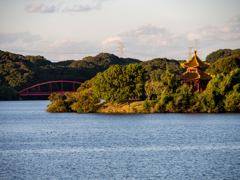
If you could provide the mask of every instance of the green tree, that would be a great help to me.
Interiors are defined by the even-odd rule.
[[[139,97],[143,92],[143,79],[145,71],[143,67],[141,65],[137,64],[130,64],[126,66],[126,76],[128,77],[127,82],[128,80],[127,84],[130,88],[130,97],[134,97],[138,96]]]
[[[158,97],[162,92],[166,90],[166,86],[164,85],[162,81],[153,81],[151,82],[154,94],[158,95],[156,96]]]
[[[124,66],[116,65],[112,66],[102,73],[98,73],[95,77],[93,81],[92,90],[93,88],[93,94],[99,99],[103,99],[107,101],[108,102],[115,102],[113,101],[122,102],[126,101],[130,98],[137,96],[140,92],[141,91],[141,87],[143,76],[145,71],[144,70],[141,65],[135,64],[131,64],[126,66]]]
[[[240,83],[239,83],[233,87],[233,91],[229,92],[226,96],[225,100],[224,101],[224,107],[226,111],[234,112],[236,111],[240,111],[240,90],[239,92]]]
[[[150,81],[145,82],[144,88],[146,93],[148,97],[148,100],[150,100],[152,95],[154,91],[152,84],[153,83],[149,80]]]
[[[77,92],[84,92],[82,91],[87,92],[92,92],[92,83],[94,78],[90,79],[92,80],[88,80],[86,81],[82,84],[81,85],[77,90]]]
[[[72,110],[78,113],[85,113],[94,112],[96,109],[96,104],[100,101],[98,101],[97,97],[92,94],[86,93],[76,93],[74,96],[76,100],[76,102],[75,102],[70,106]]]
[[[46,107],[48,107],[47,111],[50,112],[67,112],[71,111],[68,103],[65,101],[66,97],[67,96],[57,93],[53,93],[47,98],[50,100],[50,104]]]
[[[168,94],[168,93],[164,91],[160,96],[159,98],[158,96],[158,101],[154,108],[156,112],[167,112],[167,104],[170,104],[168,103],[172,104],[173,96],[172,94]]]
[[[239,91],[240,83],[240,69],[238,68],[225,75],[224,73],[219,74],[210,81],[209,82],[205,91],[204,91],[198,95],[198,100],[195,105],[196,109],[202,112],[217,112],[230,111],[235,109],[233,106],[237,105],[239,100],[239,96],[240,90]],[[232,100],[229,98],[233,98]]]
[[[180,81],[178,79],[177,81],[174,74],[172,74],[169,70],[165,70],[167,71],[163,74],[162,73],[161,80],[163,84],[166,88],[166,92],[171,93],[169,94],[175,93],[177,89],[180,85]]]

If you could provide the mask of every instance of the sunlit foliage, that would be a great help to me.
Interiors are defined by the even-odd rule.
[[[123,102],[129,100],[129,98],[133,98],[139,96],[143,91],[143,84],[142,86],[143,76],[145,71],[143,67],[141,65],[137,64],[130,64],[126,66],[117,65],[113,66],[112,66],[108,69],[102,73],[98,73],[95,77],[93,81],[93,94],[99,99],[103,99],[107,101],[108,102],[112,102],[116,101],[119,102]]]

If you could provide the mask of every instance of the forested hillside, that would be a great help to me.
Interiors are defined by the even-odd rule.
[[[123,65],[127,65],[131,63],[139,63],[146,69],[147,73],[147,78],[151,75],[155,74],[160,76],[166,69],[170,69],[171,72],[175,73],[179,73],[184,72],[179,65],[179,62],[175,60],[161,59],[156,59],[144,62],[136,59],[126,58],[120,58],[112,54],[106,53],[101,53],[94,57],[90,56],[86,57],[81,60],[68,60],[55,63],[45,59],[43,56],[25,56],[8,52],[0,51],[0,86],[9,86],[13,88],[18,91],[35,84],[48,81],[55,80],[69,80],[83,82],[92,78],[99,72],[103,72],[111,66],[116,64]]]
[[[155,58],[155,59],[147,61],[144,61],[139,64],[142,65],[146,71],[147,71],[145,75],[145,79],[151,78],[152,79],[159,80],[162,74],[168,69],[171,73],[176,74],[180,74],[184,72],[185,72],[185,68],[184,70],[180,65],[180,63],[183,61],[175,60],[169,60],[165,58]]]
[[[0,76],[1,80],[0,82],[0,86],[9,86],[13,87],[17,91],[38,83],[54,80],[69,80],[83,82],[90,79],[95,76],[98,72],[102,72],[111,66],[117,64],[126,65],[130,63],[140,63],[141,61],[133,59],[129,59],[119,58],[114,55],[106,53],[101,53],[94,57],[86,57],[82,60],[76,60],[78,61],[71,60],[63,61],[55,63],[47,60],[42,56],[24,56],[8,52],[0,51]]]
[[[231,57],[229,56],[236,55],[240,55],[240,49],[230,50],[232,49],[220,49],[218,50],[213,52],[209,54],[206,58],[206,62],[210,63],[211,64],[212,64],[218,60],[222,58]]]
[[[11,92],[15,93],[9,93],[5,99],[16,99],[16,93],[14,90],[19,91],[27,87],[43,82],[57,80],[67,80],[84,82],[93,78],[98,72],[102,72],[108,69],[109,67],[117,64],[125,66],[129,64],[139,64],[144,68],[146,72],[144,75],[143,81],[145,82],[150,79],[153,81],[160,81],[166,70],[175,75],[177,74],[181,74],[187,70],[180,67],[180,63],[184,60],[170,60],[166,58],[157,58],[147,61],[141,61],[136,59],[126,58],[120,58],[112,54],[106,53],[101,53],[95,56],[90,56],[86,57],[81,60],[68,60],[54,63],[39,55],[37,56],[25,56],[8,52],[0,51],[0,90],[3,95],[6,90],[10,92],[9,88],[13,88]],[[240,49],[230,50],[232,49],[221,49],[211,53],[207,56],[206,61],[211,63],[211,66],[206,70],[211,74],[216,75],[222,73],[228,74],[233,70],[240,67]],[[15,94],[12,98],[10,94]]]
[[[240,68],[240,54],[237,54],[233,55],[223,58],[217,60],[217,61],[210,65],[209,69],[207,70],[209,74],[216,75],[221,73],[228,74],[233,70],[239,68]]]
[[[206,57],[206,61],[211,64],[209,68],[208,67],[207,72],[213,75],[216,75],[222,73],[227,74],[231,72],[231,71],[235,69],[240,68],[240,49],[230,50],[232,49],[222,49],[215,51],[210,54]]]

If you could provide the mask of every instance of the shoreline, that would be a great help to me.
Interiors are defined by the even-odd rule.
[[[103,103],[98,103],[99,108],[94,112],[91,113],[102,114],[163,114],[170,113],[189,114],[195,114],[199,113],[204,114],[215,114],[236,113],[240,113],[240,112],[218,112],[208,111],[210,112],[201,112],[195,111],[191,109],[187,109],[184,111],[167,112],[167,111],[162,112],[158,112],[154,110],[154,107],[150,107],[149,110],[143,110],[143,105],[144,101],[132,101],[128,107],[128,103],[118,104],[114,104],[102,102]]]

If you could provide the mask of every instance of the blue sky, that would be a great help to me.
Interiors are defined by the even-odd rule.
[[[108,52],[118,55],[118,42],[125,42],[126,52],[125,50],[126,57],[135,58],[142,60],[150,60],[154,58],[185,59],[187,58],[188,47],[194,46],[194,39],[199,39],[199,52],[203,61],[210,52],[220,49],[229,48],[231,49],[240,48],[240,14],[239,10],[240,4],[240,0],[203,0],[199,1],[193,0],[70,0],[66,1],[56,0],[0,0],[0,49],[6,51],[28,55],[42,55],[53,62],[72,59],[77,60],[87,56],[94,56],[101,52]]]

